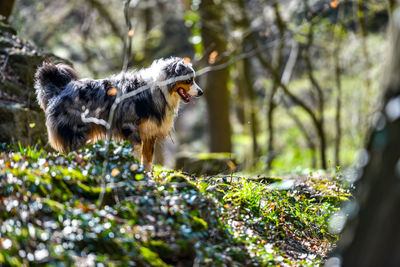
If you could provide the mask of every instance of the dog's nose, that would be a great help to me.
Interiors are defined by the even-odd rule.
[[[200,89],[198,89],[198,96],[202,96],[203,95],[203,91]]]

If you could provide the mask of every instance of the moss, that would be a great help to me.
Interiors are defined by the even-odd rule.
[[[46,190],[42,184],[41,183],[38,187],[39,191],[42,196],[47,196],[48,194],[47,190]]]
[[[231,159],[232,155],[229,153],[198,153],[194,156],[201,160],[219,159]]]
[[[186,182],[189,183],[189,182],[185,176],[184,175],[176,174],[172,174],[174,175],[167,176],[164,181],[166,183],[182,183]]]
[[[327,202],[333,204],[337,204],[341,202],[343,202],[349,200],[349,198],[345,196],[341,195],[328,195],[326,196],[321,196],[320,201],[323,202]]]
[[[237,261],[240,262],[244,262],[246,261],[246,257],[248,257],[247,253],[243,250],[238,248],[233,247],[231,250],[232,252],[232,258]]]
[[[79,171],[74,169],[70,169],[66,168],[58,167],[58,169],[62,174],[65,177],[70,177],[72,180],[87,181],[87,177],[86,177]]]
[[[22,264],[17,257],[12,257],[10,258],[9,258],[8,262],[10,266],[13,266],[18,267],[22,265]]]
[[[183,175],[179,174],[174,174],[169,176],[168,176],[165,178],[164,183],[175,183],[179,184],[178,189],[179,191],[182,190],[192,189],[197,190],[197,187],[191,182]]]
[[[73,194],[66,184],[61,180],[55,180],[54,182],[53,180],[53,185],[55,185],[55,188],[60,192],[62,197],[64,201],[66,200],[64,196],[66,195],[69,196],[73,195]],[[59,194],[58,197],[60,197]]]
[[[198,153],[194,154],[188,153],[182,153],[177,156],[176,164],[176,168],[184,170],[186,172],[199,175],[203,174],[208,175],[213,175],[224,172],[227,173],[231,171],[236,168],[236,161],[230,153]]]
[[[64,206],[60,203],[56,201],[49,199],[45,199],[44,198],[43,203],[48,205],[52,210],[57,211],[64,211]]]
[[[196,253],[195,252],[194,244],[193,243],[183,239],[180,239],[176,241],[176,243],[179,247],[179,257],[186,258],[191,259],[189,258],[194,258]]]
[[[18,254],[19,250],[32,251],[42,242],[51,255],[42,262],[31,262],[32,265],[43,264],[57,265],[63,263],[69,265],[77,264],[75,251],[85,251],[96,254],[96,261],[108,266],[118,266],[125,263],[140,266],[193,266],[196,258],[200,261],[200,266],[266,266],[281,263],[274,260],[278,255],[283,257],[282,263],[289,265],[300,265],[304,263],[287,256],[279,244],[290,242],[300,247],[307,243],[309,236],[315,237],[316,247],[326,252],[335,241],[327,234],[326,225],[328,216],[337,210],[336,204],[348,198],[347,191],[338,185],[337,181],[307,180],[286,190],[272,190],[267,183],[280,181],[280,178],[270,177],[234,179],[228,184],[226,178],[195,179],[173,170],[158,170],[153,173],[153,178],[143,174],[143,170],[128,171],[132,159],[129,151],[118,149],[110,160],[110,171],[114,168],[121,170],[119,175],[111,177],[115,183],[123,185],[117,188],[107,187],[104,198],[100,204],[99,195],[103,189],[98,181],[104,159],[102,146],[94,145],[66,156],[52,153],[40,156],[28,157],[26,151],[18,152],[20,157],[11,157],[12,153],[0,154],[0,193],[8,204],[0,207],[0,218],[7,227],[0,229],[0,235],[24,247],[0,251],[0,265],[10,266],[14,257],[22,264],[28,261]],[[49,237],[56,230],[62,240],[68,240],[68,248],[63,247],[60,253],[55,253],[62,244]],[[21,222],[21,214],[29,214],[41,223],[31,225]],[[70,240],[70,229],[82,233],[81,239]],[[320,254],[316,253],[316,258],[306,262],[306,266],[321,262]],[[254,236],[248,237],[247,228],[256,229]],[[245,246],[250,247],[257,256],[250,256]],[[266,252],[264,246],[268,243],[274,252]],[[214,196],[214,191],[224,193],[220,198]],[[141,175],[142,182],[137,182],[137,175]],[[83,174],[76,173],[78,165]],[[31,207],[38,209],[31,213]],[[270,240],[268,233],[274,233]],[[1,179],[10,175],[10,179]]]
[[[157,267],[165,267],[170,266],[160,259],[159,255],[148,248],[144,247],[140,247],[140,253],[144,260],[152,266]]]
[[[161,240],[152,240],[148,242],[148,246],[152,251],[156,252],[159,256],[159,257],[163,259],[171,257],[171,255],[173,252],[171,248],[170,248],[168,244]]]
[[[98,186],[96,187],[89,186],[83,183],[79,182],[78,181],[75,185],[77,186],[78,190],[81,195],[90,199],[98,198],[103,189],[103,188]],[[105,197],[108,197],[110,194],[111,196],[112,191],[110,187],[106,187],[105,190]]]
[[[10,26],[11,25],[5,23],[2,21],[0,21],[0,31],[3,32],[8,32],[15,35],[16,34],[16,30]]]
[[[201,232],[207,230],[208,227],[207,222],[206,222],[202,219],[196,216],[192,216],[193,223],[192,228],[193,226],[193,230]]]

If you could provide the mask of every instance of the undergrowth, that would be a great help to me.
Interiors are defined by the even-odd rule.
[[[32,264],[66,265],[153,266],[193,266],[220,266],[313,265],[322,263],[338,238],[328,232],[328,219],[350,195],[337,179],[306,179],[299,181],[254,180],[243,177],[195,177],[172,170],[156,168],[152,175],[146,174],[143,168],[132,155],[132,148],[127,144],[111,144],[111,155],[105,156],[105,144],[101,142],[66,155],[51,153],[38,149],[18,147],[5,149],[0,158],[0,264],[16,266]],[[103,174],[104,160],[110,161],[107,173]]]

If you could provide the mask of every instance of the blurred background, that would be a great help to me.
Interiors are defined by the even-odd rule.
[[[372,0],[337,1],[331,0],[151,0],[145,1],[131,0],[129,13],[133,27],[132,47],[129,68],[141,68],[150,65],[154,59],[171,56],[189,57],[200,75],[196,78],[206,94],[195,101],[195,105],[182,105],[171,137],[157,147],[157,161],[169,167],[187,166],[188,158],[225,158],[227,168],[231,171],[240,170],[257,174],[271,174],[318,169],[338,169],[350,166],[364,143],[369,127],[376,121],[374,114],[380,107],[381,100],[380,83],[383,75],[384,53],[387,48],[386,31],[391,6],[386,1]],[[28,41],[41,51],[51,53],[70,62],[82,77],[102,78],[121,71],[128,32],[124,17],[124,4],[122,0],[40,0],[1,0],[0,13],[6,17],[20,39]],[[1,56],[1,68],[9,57]]]

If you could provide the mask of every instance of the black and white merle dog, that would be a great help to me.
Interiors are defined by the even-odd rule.
[[[149,68],[118,74],[105,79],[79,79],[77,74],[69,65],[46,63],[37,69],[35,86],[39,105],[46,113],[46,122],[50,144],[56,150],[64,153],[77,149],[85,145],[106,137],[107,131],[105,125],[97,123],[93,120],[85,120],[85,118],[95,118],[95,120],[107,122],[113,104],[118,96],[134,95],[123,99],[118,105],[115,111],[114,123],[111,127],[112,137],[121,140],[128,140],[134,144],[141,144],[141,161],[146,167],[147,172],[151,170],[154,146],[156,139],[167,136],[171,131],[180,100],[186,103],[193,102],[191,98],[200,96],[204,93],[194,81],[195,73],[192,64],[181,58],[172,57],[172,58],[156,60]],[[139,93],[132,93],[137,89]],[[119,89],[121,94],[116,94]]]

